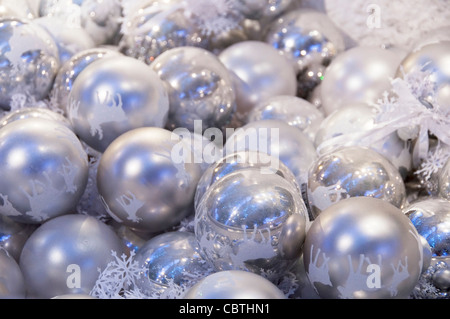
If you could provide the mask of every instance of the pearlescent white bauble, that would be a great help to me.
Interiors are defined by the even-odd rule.
[[[25,280],[22,272],[17,261],[4,249],[0,247],[0,299],[24,299],[26,296],[26,289]]]
[[[294,184],[276,173],[264,173],[256,169],[249,168],[238,170],[225,176],[211,185],[207,191],[202,197],[195,211],[195,233],[202,256],[218,270],[244,270],[254,272],[259,274],[268,273],[279,276],[293,265],[302,252],[302,243],[305,237],[307,212],[302,196]]]
[[[219,58],[232,74],[236,93],[237,112],[245,117],[253,107],[264,99],[278,95],[290,95],[295,96],[297,83],[295,71],[287,58],[280,55],[278,51],[268,43],[257,41],[243,41],[232,45],[223,50],[218,56]]]
[[[385,299],[394,298],[407,299],[416,285],[422,272],[424,262],[423,255],[423,248],[420,237],[411,221],[403,213],[400,209],[383,200],[369,197],[353,197],[341,201],[327,208],[315,219],[308,231],[303,250],[303,258],[306,272],[311,283],[321,298],[328,299]]]
[[[148,232],[156,232],[163,231],[176,225],[191,212],[197,183],[200,178],[202,170],[199,164],[193,162],[192,148],[187,144],[176,134],[165,129],[154,127],[146,127],[132,130],[121,135],[110,144],[101,157],[97,173],[97,186],[108,213],[118,222],[135,229]]]
[[[103,152],[110,143],[121,134],[133,129],[143,127],[164,127],[168,117],[169,104],[167,92],[162,82],[154,71],[146,64],[133,58],[121,55],[100,59],[94,63],[89,64],[75,79],[69,95],[67,110],[68,117],[72,124],[75,131],[86,144],[98,151]]]
[[[0,214],[19,222],[39,224],[51,218],[73,212],[86,187],[88,172],[87,154],[77,136],[66,125],[54,120],[36,117],[31,117],[14,121],[4,126],[0,131],[0,171],[2,171],[2,178],[0,184],[0,195],[1,199]]]
[[[391,87],[391,80],[395,75],[397,68],[401,61],[402,56],[393,51],[377,47],[357,46],[341,53],[333,59],[330,65],[326,69],[324,78],[321,84],[321,91],[322,105],[325,115],[329,115],[333,111],[347,104],[356,102],[369,104],[376,103],[385,91],[389,91]]]
[[[267,279],[259,275],[250,272],[238,270],[230,270],[226,271],[221,271],[207,276],[187,291],[183,299],[285,299],[286,297],[280,289]]]
[[[89,294],[93,288],[99,276],[99,269],[103,270],[114,258],[111,252],[115,252],[119,256],[125,252],[124,245],[112,228],[93,217],[79,214],[70,214],[54,218],[42,224],[28,239],[23,248],[19,265],[23,272],[29,296],[33,298],[51,298],[57,296],[69,294]]]

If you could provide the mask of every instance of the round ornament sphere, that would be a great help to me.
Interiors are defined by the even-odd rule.
[[[4,249],[0,247],[0,299],[24,299],[26,296],[26,289],[25,280],[22,272],[17,261]]]
[[[192,161],[193,156],[191,147],[176,134],[165,129],[154,127],[145,127],[132,130],[123,134],[111,143],[102,155],[97,172],[97,184],[99,193],[108,212],[116,221],[134,229],[150,232],[156,232],[163,231],[177,224],[191,212],[197,183],[201,175],[201,167]]]
[[[273,173],[266,174],[254,169],[243,169],[227,175],[213,184],[203,196],[195,212],[195,234],[199,244],[201,254],[218,270],[244,270],[260,274],[265,271],[278,276],[288,269],[302,253],[302,244],[305,236],[307,212],[306,207],[298,190],[292,183],[279,175]]]
[[[391,80],[395,75],[397,69],[402,57],[395,52],[390,50],[376,47],[364,46],[358,46],[347,50],[337,55],[326,69],[324,78],[321,84],[321,89],[322,107],[325,115],[329,115],[333,111],[347,104],[356,102],[369,104],[376,103],[385,91],[389,91],[391,87]]]
[[[296,95],[297,85],[296,75],[291,63],[287,58],[283,56],[273,47],[269,44],[264,42],[247,40],[239,42],[232,45],[223,50],[218,56],[222,62],[230,72],[232,76],[236,94],[237,114],[246,117],[251,109],[255,107],[258,103],[267,98],[278,95]]]
[[[0,215],[0,250],[3,249],[7,251],[9,255],[19,262],[20,255],[23,247],[26,241],[36,228],[38,226],[34,225],[16,222],[6,216]]]
[[[375,299],[398,298],[407,299],[417,283],[423,268],[423,247],[421,243],[420,236],[412,223],[403,213],[400,209],[387,202],[380,199],[368,197],[355,197],[343,200],[331,206],[325,210],[314,220],[309,229],[305,240],[303,254],[305,269],[309,279],[321,298],[328,299]]]
[[[85,143],[99,152],[103,152],[110,143],[120,135],[132,129],[147,126],[162,127],[166,124],[169,107],[168,96],[162,82],[153,70],[147,65],[142,62],[130,57],[120,55],[105,59],[101,59],[89,65],[78,75],[73,84],[69,97],[67,113],[75,131]]]
[[[124,252],[124,247],[122,242],[111,228],[94,217],[78,214],[70,214],[54,218],[42,224],[30,237],[23,248],[19,265],[23,272],[28,292],[33,298],[48,298],[68,294],[89,294],[93,288],[99,276],[99,269],[104,269],[109,262],[113,261],[112,251],[120,255]]]
[[[192,286],[198,281],[209,274],[213,272],[213,268],[206,263],[199,253],[199,248],[194,233],[182,231],[171,231],[156,236],[152,238],[139,248],[134,259],[142,269],[140,276],[136,283],[137,287],[146,295],[158,294],[162,293],[172,285],[178,285],[182,289],[186,289]]]
[[[72,130],[72,126],[66,117],[59,113],[50,109],[42,107],[24,107],[14,111],[7,112],[6,115],[0,118],[0,128],[1,128],[8,124],[18,120],[29,119],[35,119],[33,118],[44,119],[54,121],[62,125],[63,125]]]
[[[351,197],[371,197],[384,200],[398,208],[402,208],[406,201],[406,189],[402,177],[399,172],[393,164],[378,152],[369,148],[357,146],[351,146],[347,147],[343,147],[330,153],[326,153],[319,157],[312,166],[309,172],[307,187],[307,198],[312,215],[316,217],[324,210],[342,200]]]
[[[439,196],[445,199],[450,200],[450,159],[447,159],[440,171],[440,173],[438,177],[437,185],[438,191]]]
[[[58,47],[53,39],[47,31],[36,23],[22,21],[12,18],[0,19],[0,107],[6,110],[10,110],[10,104],[12,96],[16,94],[25,92],[33,98],[38,101],[46,98],[52,87],[54,79],[60,66]]]
[[[285,299],[286,297],[280,289],[267,279],[259,275],[250,272],[239,270],[229,270],[225,271],[220,271],[207,276],[187,291],[183,299]]]
[[[164,83],[169,97],[169,115],[166,127],[170,130],[182,127],[194,132],[194,121],[201,121],[202,132],[209,127],[221,128],[230,122],[236,108],[232,79],[228,70],[215,55],[205,49],[194,47],[178,47],[166,51],[157,57],[150,66]]]
[[[4,126],[0,131],[0,169],[3,173],[0,185],[0,196],[2,200],[0,208],[0,213],[18,222],[39,224],[51,218],[72,212],[84,192],[88,176],[88,166],[87,155],[81,143],[75,134],[66,125],[54,120],[36,117],[32,117],[14,121]]]
[[[418,200],[405,207],[403,211],[415,226],[419,234],[424,237],[430,246],[431,247],[432,257],[445,257],[450,256],[450,201],[442,198],[436,198],[435,197]]]

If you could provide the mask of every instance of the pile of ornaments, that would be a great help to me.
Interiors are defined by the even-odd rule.
[[[326,13],[308,6],[309,1],[191,0],[10,0],[0,3],[0,298],[140,298],[144,299],[195,298],[315,299],[320,298],[450,298],[450,36],[444,32],[421,40],[408,52],[392,43],[383,46],[349,45],[348,37]]]

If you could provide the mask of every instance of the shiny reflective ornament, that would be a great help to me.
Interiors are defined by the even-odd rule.
[[[274,96],[262,101],[251,110],[248,116],[248,122],[273,119],[286,121],[290,125],[298,128],[309,137],[312,142],[314,142],[316,133],[320,125],[324,118],[323,114],[317,107],[306,100],[295,96],[289,96],[283,95],[281,96]]]
[[[281,0],[277,1],[269,0],[238,0],[235,5],[239,12],[249,19],[256,20],[272,19],[278,16],[284,12],[289,8],[293,1],[291,0]]]
[[[279,95],[288,95],[295,96],[297,83],[296,75],[292,66],[288,59],[280,55],[276,49],[267,43],[256,41],[243,41],[232,45],[223,50],[218,56],[221,61],[229,70],[233,78],[236,95],[237,108],[237,112],[243,116],[245,116],[259,103],[267,98]]]
[[[0,299],[24,299],[26,296],[26,289],[25,280],[22,271],[19,266],[18,262],[4,249],[0,248]]]
[[[148,127],[135,129],[121,135],[103,153],[98,169],[97,180],[98,189],[109,214],[118,222],[135,229],[150,232],[163,231],[177,224],[191,212],[197,183],[201,175],[201,167],[192,161],[192,149],[178,135],[162,128]]]
[[[85,143],[99,152],[103,152],[110,143],[121,134],[133,129],[146,126],[163,127],[167,120],[169,105],[167,92],[157,74],[142,62],[130,57],[119,55],[97,61],[86,66],[74,81],[69,96],[67,113],[75,131]]]
[[[347,104],[357,102],[369,104],[376,103],[385,91],[389,91],[391,87],[391,80],[395,75],[397,68],[401,61],[401,57],[395,51],[374,47],[357,46],[339,54],[335,57],[326,70],[326,75],[323,80],[321,86],[321,94],[323,110],[326,115],[339,108]]]
[[[450,203],[448,200],[441,198],[424,198],[416,201],[405,207],[403,211],[409,218],[412,222],[421,236],[423,236],[430,245],[433,257],[441,257],[450,256]]]
[[[409,53],[401,62],[398,68],[396,76],[401,77],[405,74],[410,74],[417,71],[430,72],[430,80],[434,87],[433,94],[426,96],[422,96],[421,98],[428,107],[429,105],[442,108],[448,112],[450,108],[450,65],[448,62],[450,58],[450,41],[443,41],[441,42],[425,45]]]
[[[208,167],[202,175],[198,183],[195,195],[195,207],[198,206],[203,196],[213,184],[230,174],[242,170],[253,169],[263,174],[276,174],[284,178],[291,183],[301,192],[301,190],[294,175],[285,165],[266,153],[253,151],[240,151],[230,153],[219,159]]]
[[[239,270],[230,270],[226,271],[220,271],[207,276],[187,291],[183,299],[285,299],[286,297],[280,289],[267,279],[259,275],[250,272]]]
[[[324,210],[314,221],[308,231],[303,250],[304,265],[309,279],[321,298],[328,299],[379,299],[396,298],[407,299],[417,283],[423,268],[423,249],[419,234],[411,222],[400,209],[383,200],[369,197],[353,197],[339,202]]]
[[[18,120],[29,119],[35,119],[33,118],[44,119],[54,121],[60,124],[65,126],[70,129],[73,129],[68,119],[61,114],[53,110],[42,107],[25,107],[23,108],[9,112],[4,116],[0,120],[0,128],[1,128],[10,123],[14,122]]]
[[[412,152],[407,141],[400,138],[396,131],[377,140],[375,140],[369,145],[362,145],[358,137],[372,131],[376,125],[377,109],[367,104],[361,103],[350,103],[335,110],[322,121],[317,132],[314,143],[320,154],[326,153],[343,145],[356,145],[367,146],[377,151],[391,161],[401,174],[405,178],[412,168]]]
[[[434,275],[433,276],[433,282],[436,287],[444,291],[449,291],[450,289],[450,269],[441,269],[437,271],[436,271]]]
[[[142,269],[139,277],[136,282],[137,288],[147,295],[162,293],[172,285],[176,285],[183,289],[187,289],[195,284],[195,283],[213,272],[213,268],[200,256],[198,244],[194,234],[190,232],[178,231],[170,231],[154,237],[145,243],[137,252],[134,259]]]
[[[112,250],[120,256],[124,251],[123,244],[111,228],[102,222],[93,217],[79,214],[70,214],[54,218],[42,224],[30,237],[25,244],[20,259],[20,266],[23,272],[29,296],[33,298],[51,298],[57,296],[69,294],[89,294],[94,286],[99,275],[99,269],[103,270],[112,259]]]
[[[51,93],[51,95],[55,103],[63,112],[67,112],[69,96],[75,80],[78,76],[86,67],[92,63],[104,58],[121,54],[117,51],[109,48],[102,47],[100,48],[95,48],[83,50],[73,55],[64,63],[63,63],[56,76],[54,82]]]
[[[272,173],[266,174],[254,169],[241,169],[224,177],[212,184],[208,190],[203,196],[195,212],[195,234],[200,246],[200,253],[218,270],[244,270],[260,274],[264,273],[279,276],[291,266],[302,253],[302,245],[305,238],[307,211],[301,195],[293,184],[280,175]]]
[[[201,48],[191,47],[179,47],[167,51],[158,56],[150,65],[150,66],[164,83],[169,97],[169,112],[167,128],[171,130],[182,127],[194,132],[194,120],[201,120],[202,131],[211,127],[220,128],[229,123],[236,108],[235,94],[233,88],[233,82],[228,70],[213,53]]]
[[[2,249],[6,250],[11,257],[15,259],[16,262],[19,262],[20,255],[23,247],[25,243],[28,238],[36,228],[36,225],[27,224],[16,222],[6,216],[0,215],[0,250]]]
[[[388,159],[373,149],[357,146],[350,146],[341,148],[332,152],[321,155],[312,166],[309,172],[307,188],[307,195],[308,201],[312,214],[315,218],[320,215],[322,211],[331,206],[344,199],[352,197],[371,197],[383,200],[398,208],[402,208],[406,201],[406,189],[402,178],[399,172]]]
[[[0,130],[0,169],[3,173],[0,185],[0,195],[1,199],[0,214],[19,222],[38,224],[54,217],[72,212],[82,195],[86,186],[88,170],[87,156],[78,138],[67,126],[56,121],[42,118],[27,118],[9,123]]]
[[[38,101],[46,98],[52,86],[54,78],[60,66],[58,47],[53,39],[45,29],[35,23],[6,18],[0,20],[0,107],[9,111],[12,96],[17,93],[26,94]]]
[[[276,165],[276,159],[288,167],[297,179],[297,183],[301,186],[307,181],[308,170],[317,158],[317,153],[312,141],[302,132],[295,127],[281,120],[259,120],[247,124],[237,129],[232,135],[228,137],[225,146],[226,152],[247,151],[254,151],[266,153],[272,156],[272,166]]]
[[[437,182],[438,195],[443,198],[449,200],[450,200],[450,159],[447,159],[444,163],[440,171]]]
[[[297,9],[292,11],[287,12],[271,23],[265,35],[265,41],[278,50],[291,61],[296,68],[297,73],[306,71],[312,66],[319,65],[326,66],[340,53],[345,49],[344,39],[341,32],[325,13],[314,10],[301,9]]]

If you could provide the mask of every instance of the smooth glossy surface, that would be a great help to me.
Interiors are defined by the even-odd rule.
[[[17,261],[4,249],[0,248],[0,299],[24,299],[26,295],[26,289],[25,280],[21,270]]]
[[[383,200],[367,197],[355,197],[340,201],[322,212],[314,221],[308,231],[304,246],[304,263],[307,275],[321,298],[381,299],[398,298],[407,299],[417,283],[422,271],[424,262],[423,249],[419,235],[411,222],[400,209]]]

